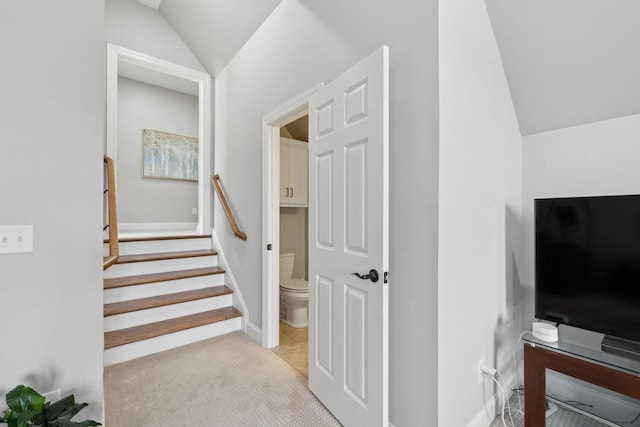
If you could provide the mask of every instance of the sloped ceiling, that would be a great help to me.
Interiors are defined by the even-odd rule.
[[[513,99],[522,134],[529,134],[633,114],[640,113],[640,0],[486,0],[487,6]]]
[[[281,0],[162,0],[159,10],[182,38],[205,68],[215,77],[222,71],[228,62],[253,34],[271,13]]]
[[[140,3],[157,10],[159,10],[159,7],[162,0],[135,0],[138,1]]]
[[[510,88],[522,135],[572,126],[633,114],[640,113],[640,0],[485,0]],[[137,0],[153,7],[157,7],[182,38],[205,68],[215,77],[277,6],[281,0]]]

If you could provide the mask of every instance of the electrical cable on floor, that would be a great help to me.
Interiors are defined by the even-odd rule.
[[[512,425],[516,426],[515,425],[515,424],[512,417],[512,412],[514,411],[518,413],[523,416],[524,412],[520,409],[516,408],[511,408],[510,401],[510,399],[507,399],[507,408]],[[505,382],[504,378],[500,372],[496,370],[501,382],[503,383],[505,389],[507,389],[506,380]]]
[[[484,375],[489,377],[495,382],[498,387],[502,400],[502,408],[500,412],[502,422],[504,427],[510,427],[507,423],[504,415],[505,409],[509,411],[508,412],[509,419],[511,423],[511,427],[517,426],[513,418],[513,412],[518,413],[521,417],[525,417],[524,416],[523,412],[516,408],[512,408],[510,402],[510,397],[509,399],[505,392],[506,387],[505,383],[504,378],[501,373],[496,370],[496,369],[485,366],[482,366],[481,369]],[[500,377],[496,379],[496,373]]]
[[[505,420],[504,411],[505,413],[505,408],[506,396],[503,388],[499,382],[494,376],[490,376],[491,379],[495,382],[499,389],[502,396],[502,400],[501,419],[504,427],[509,427],[506,422]],[[514,424],[512,419],[511,418],[512,427],[515,427],[515,424]]]

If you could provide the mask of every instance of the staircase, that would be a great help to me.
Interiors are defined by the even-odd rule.
[[[107,366],[238,330],[242,327],[242,313],[234,307],[233,289],[225,285],[225,270],[218,266],[217,252],[213,249],[211,236],[176,236],[174,237],[132,238],[119,240],[120,255],[117,263],[104,271],[104,365]]]

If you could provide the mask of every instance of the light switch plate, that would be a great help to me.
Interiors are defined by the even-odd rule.
[[[33,225],[0,225],[0,254],[33,253]]]

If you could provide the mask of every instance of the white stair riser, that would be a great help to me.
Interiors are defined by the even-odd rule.
[[[177,347],[236,331],[242,329],[242,318],[240,317],[198,327],[141,341],[121,346],[111,348],[104,351],[104,365],[108,366]]]
[[[104,302],[105,304],[166,294],[203,288],[207,287],[223,285],[225,279],[223,274],[210,275],[159,282],[108,289],[104,290]]]
[[[119,255],[125,255],[171,252],[204,249],[212,249],[212,240],[209,238],[198,238],[196,239],[185,239],[163,240],[150,241],[130,242],[120,242],[119,247]]]
[[[142,310],[110,316],[104,318],[104,330],[105,332],[137,326],[145,324],[179,317],[230,306],[232,305],[232,294],[208,298]]]
[[[104,278],[111,278],[173,271],[212,267],[217,265],[218,261],[217,256],[202,256],[198,257],[194,257],[174,259],[130,263],[120,264],[116,264],[104,271]]]

